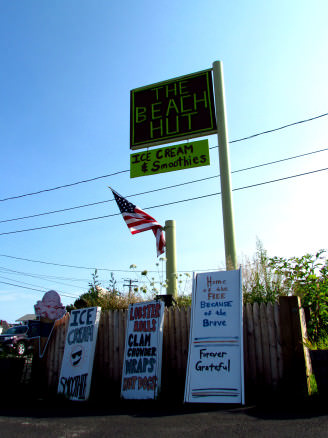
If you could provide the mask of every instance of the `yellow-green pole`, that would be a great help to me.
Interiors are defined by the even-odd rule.
[[[213,64],[213,73],[217,126],[217,130],[219,150],[220,172],[222,204],[223,217],[224,237],[225,247],[226,269],[231,270],[237,269],[237,262],[234,227],[233,204],[232,199],[231,178],[228,137],[225,104],[224,80],[223,75],[223,66],[221,61],[215,61]]]
[[[176,253],[176,229],[174,220],[166,220],[164,230],[165,230],[166,250],[166,277],[167,291],[167,295],[172,295],[173,299],[177,297],[177,276]]]

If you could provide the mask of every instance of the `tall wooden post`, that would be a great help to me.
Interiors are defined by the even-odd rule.
[[[221,189],[222,204],[225,248],[226,266],[227,270],[237,270],[237,261],[235,241],[234,223],[232,199],[231,178],[227,127],[225,105],[224,83],[223,76],[223,67],[221,61],[215,61],[213,64],[213,74],[215,98],[216,115],[217,121],[217,130],[219,150],[220,171]]]
[[[176,243],[175,220],[166,220],[164,230],[165,230],[166,248],[166,272],[167,294],[173,296],[171,297],[176,298],[177,294],[177,277],[176,254]]]

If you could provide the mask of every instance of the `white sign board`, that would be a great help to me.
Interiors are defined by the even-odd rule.
[[[90,391],[92,375],[92,371],[101,309],[100,307],[92,307],[72,311],[70,317],[69,325],[67,333],[66,340],[61,370],[58,387],[58,393],[62,393],[72,400],[83,401],[88,399]]]
[[[129,305],[126,335],[121,390],[121,396],[125,399],[155,399],[158,395],[161,383],[162,352],[163,336],[164,306],[164,302],[154,301],[138,303]]]
[[[196,274],[193,281],[192,307],[187,370],[184,401],[188,402],[207,403],[244,403],[243,335],[242,312],[242,293],[241,270],[225,271]]]

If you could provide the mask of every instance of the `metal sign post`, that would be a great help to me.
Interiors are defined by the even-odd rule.
[[[232,200],[231,177],[229,153],[227,127],[225,107],[224,82],[223,77],[223,67],[221,61],[215,61],[213,64],[213,72],[215,101],[217,125],[217,130],[219,150],[220,173],[222,202],[223,220],[224,232],[226,267],[227,270],[233,270],[237,269],[237,260],[235,242],[234,221]]]
[[[177,295],[177,275],[176,252],[176,244],[175,221],[173,220],[166,220],[165,225],[166,251],[166,276],[167,290],[167,294],[173,296],[175,299]]]

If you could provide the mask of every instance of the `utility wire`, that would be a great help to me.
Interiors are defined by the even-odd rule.
[[[19,257],[9,256],[11,255],[0,254],[0,257],[4,257],[13,259],[20,260],[37,263],[62,267],[74,268],[79,269],[93,270],[97,269],[97,271],[119,272],[129,273],[134,272],[139,272],[141,273],[143,271],[139,271],[125,270],[112,269],[102,268],[89,267],[72,265],[63,264],[47,262],[43,261],[30,259]]]
[[[115,216],[121,215],[121,213],[116,213],[112,214],[106,215],[90,218],[58,224],[56,224],[26,229],[0,233],[0,236],[13,234],[25,232],[51,228],[68,225],[85,222],[97,220]],[[328,170],[328,168],[320,169],[299,174],[259,183],[234,189],[231,191],[235,191],[244,189],[263,185],[276,182],[290,179],[298,177],[312,174]],[[147,210],[160,207],[172,205],[184,202],[192,201],[213,196],[221,195],[221,192],[216,192],[214,193],[200,196],[171,202],[148,207],[144,208]]]
[[[21,217],[3,220],[0,221],[0,223],[10,222],[13,221],[27,219],[41,216],[46,215],[63,212],[76,209],[97,205],[104,203],[112,202],[114,200],[112,199],[108,200],[100,201],[97,202],[81,205],[73,207],[45,212]]]
[[[122,170],[124,171],[119,171],[106,175],[96,177],[80,181],[59,186],[52,188],[44,189],[34,192],[14,196],[1,199],[0,198],[0,202],[8,201],[9,200],[21,198],[34,195],[40,194],[46,192],[54,191],[60,189],[69,187],[81,184],[112,176],[128,172],[128,170]]]
[[[328,148],[324,148],[322,149],[305,153],[285,158],[257,165],[233,171],[230,173],[237,173],[249,170],[254,170],[252,169],[263,167],[274,164],[280,163],[286,161],[292,160],[293,159],[300,158],[318,153],[323,152],[328,150]]]
[[[76,278],[59,276],[49,275],[30,273],[14,270],[1,266],[0,267],[0,272],[12,274],[12,273],[17,274],[23,276],[27,276],[37,278],[43,280],[55,281],[56,280],[70,281],[77,282],[83,282],[85,285],[85,282],[89,282],[89,279]],[[76,285],[73,286],[76,287]],[[81,287],[83,286],[78,286]]]
[[[41,216],[46,215],[63,212],[86,207],[97,205],[114,201],[114,199],[107,200],[95,202],[67,208],[63,209],[55,210],[50,211],[22,217],[0,220],[0,223],[12,222],[13,221],[28,219]],[[260,164],[237,170],[230,172],[233,173],[238,173],[262,167],[294,159],[299,158],[318,153],[323,152],[328,150],[328,148],[324,148],[322,149],[281,159],[265,163]],[[179,187],[190,184],[201,182],[215,178],[219,178],[220,174],[215,175],[185,182],[169,186],[167,186],[147,191],[129,195],[125,196],[128,198],[156,192],[173,188]]]
[[[234,143],[250,139],[259,136],[270,133],[287,128],[296,125],[301,124],[318,119],[324,117],[328,115],[328,113],[326,113],[307,119],[296,122],[291,123],[280,127],[265,131],[255,134],[242,138],[228,142],[230,143]]]
[[[43,281],[54,283],[70,287],[71,288],[75,288],[80,290],[80,289],[84,287],[85,286],[79,286],[66,283],[56,280],[52,278],[47,278],[46,276],[42,276],[34,274],[25,273],[8,269],[6,269],[0,268],[0,273],[5,273],[9,275],[13,275],[17,276],[17,275],[30,277],[40,279]],[[12,280],[12,278],[10,278],[0,277],[1,278]]]
[[[15,280],[14,281],[23,285],[33,286],[40,287],[40,286],[24,282],[25,281]],[[2,279],[13,281],[13,279],[11,278],[0,276],[1,280]],[[79,296],[77,295],[74,296],[76,298]],[[73,295],[71,296],[73,297]]]
[[[4,257],[19,260],[31,262],[62,267],[66,267],[78,269],[93,270],[97,269],[97,271],[120,272],[129,273],[131,274],[132,272],[140,274],[145,271],[143,270],[137,271],[132,269],[128,270],[111,269],[105,268],[100,268],[80,266],[63,264],[56,263],[30,259],[2,254],[0,254],[0,257]],[[213,272],[211,271],[219,270],[216,268],[210,268],[212,269],[203,270],[195,269],[191,271],[176,271],[179,273],[187,273],[196,271],[200,272],[205,271]],[[155,271],[147,270],[148,273],[158,273],[158,271]]]
[[[92,178],[54,187],[52,188],[44,189],[34,192],[9,197],[1,199],[0,198],[0,202],[16,199],[48,192],[81,184],[113,176],[120,174],[129,172],[129,170],[122,170],[109,174]],[[328,115],[328,113],[325,113],[314,117],[289,124],[276,128],[251,135],[246,137],[230,141],[229,142],[230,144],[238,142],[247,140],[258,136],[270,133],[290,127],[296,125],[315,120],[324,117]],[[219,147],[216,146],[212,148]]]
[[[44,293],[44,289],[37,289],[25,286],[23,286],[11,283],[0,281],[1,284],[5,284],[8,285],[25,289],[29,289],[30,290]],[[67,294],[61,293],[61,296],[63,296],[71,298],[78,298],[78,296],[69,295]]]

